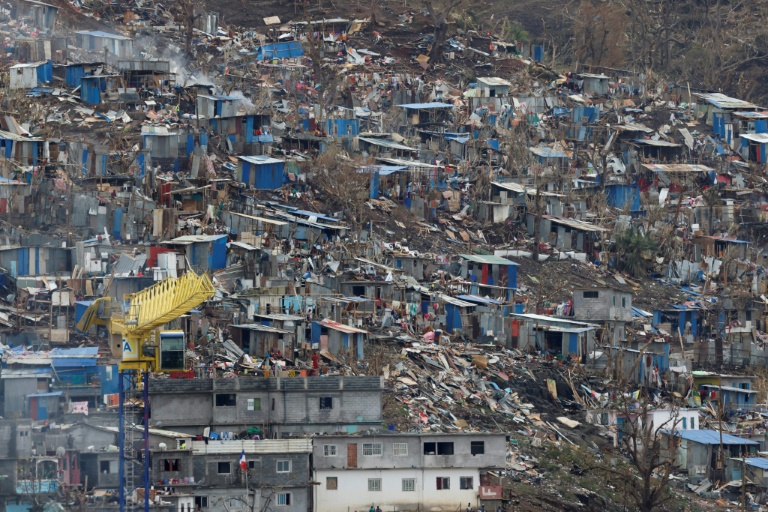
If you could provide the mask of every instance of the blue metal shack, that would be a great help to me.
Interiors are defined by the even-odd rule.
[[[259,190],[273,190],[281,188],[286,179],[285,174],[285,161],[261,155],[262,156],[240,156],[238,164],[238,179],[247,185]]]

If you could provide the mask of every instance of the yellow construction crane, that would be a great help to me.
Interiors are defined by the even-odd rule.
[[[85,332],[95,325],[105,326],[109,332],[111,350],[118,359],[119,421],[118,443],[119,447],[119,512],[125,512],[129,507],[127,496],[137,487],[133,467],[141,465],[143,494],[143,511],[150,512],[149,399],[148,386],[150,373],[185,371],[185,341],[183,331],[158,331],[161,327],[193,309],[214,296],[215,290],[207,274],[198,275],[189,270],[181,278],[168,278],[134,294],[124,296],[123,302],[114,301],[109,297],[100,298],[90,305],[77,325],[78,329]],[[131,421],[126,413],[126,402],[142,405],[141,429],[136,421]],[[140,450],[131,437],[138,430],[142,430],[143,436]],[[135,393],[135,398],[126,401],[126,394]]]
[[[183,357],[184,345],[178,346],[178,336],[153,336],[156,330],[213,297],[215,292],[211,281],[207,274],[198,275],[189,270],[181,278],[168,278],[134,294],[125,295],[122,303],[113,300],[109,297],[100,298],[88,307],[77,325],[78,329],[85,332],[94,325],[101,325],[107,327],[110,337],[110,345],[114,355],[120,359],[119,371],[131,370],[155,372],[181,371],[185,369]],[[177,357],[181,350],[181,360]]]

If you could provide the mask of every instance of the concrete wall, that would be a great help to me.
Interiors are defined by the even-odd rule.
[[[574,319],[582,321],[623,321],[627,322],[632,320],[632,294],[610,289],[601,288],[597,289],[577,290],[574,291]],[[598,292],[598,298],[584,298],[584,292]],[[623,298],[625,306],[621,306]]]
[[[382,380],[378,377],[342,377],[273,378],[244,377],[236,379],[211,380],[207,379],[159,380],[149,381],[153,422],[161,421],[165,428],[198,434],[208,425],[214,432],[225,431],[238,432],[250,426],[260,426],[278,437],[290,433],[321,433],[354,432],[359,429],[379,428],[381,424]],[[216,406],[217,394],[235,394],[235,405]],[[320,409],[320,397],[332,399],[332,409]],[[249,399],[253,400],[254,410],[249,410]]]
[[[26,417],[28,414],[26,400],[26,395],[38,393],[38,389],[37,378],[24,378],[4,379],[4,412],[3,416],[6,418],[21,417]]]
[[[337,512],[339,508],[351,510],[366,511],[373,504],[387,511],[396,510],[433,510],[435,506],[447,510],[463,510],[467,503],[472,503],[473,507],[478,506],[477,498],[479,482],[479,472],[477,468],[467,468],[425,469],[412,468],[408,469],[370,469],[355,471],[332,469],[316,470],[314,480],[320,482],[315,488],[315,512]],[[450,489],[437,490],[437,478],[449,478]],[[460,480],[463,476],[472,478],[472,489],[460,489]],[[381,480],[381,491],[369,491],[370,480]],[[414,479],[413,491],[403,491],[403,479]],[[328,489],[328,477],[337,479],[337,490]]]
[[[506,441],[504,435],[491,434],[471,435],[407,435],[357,436],[327,436],[316,438],[313,444],[315,469],[344,468],[416,468],[504,467],[506,458]],[[453,443],[453,455],[425,454],[433,449],[429,444],[425,447],[425,443]],[[366,455],[364,444],[381,444],[381,454]],[[484,454],[472,455],[471,448],[473,442],[483,442]],[[337,447],[328,450],[325,445]],[[399,454],[395,455],[397,447]]]
[[[312,510],[310,491],[307,487],[299,488],[286,486],[276,489],[261,489],[259,495],[254,496],[253,492],[248,499],[252,501],[247,507],[244,502],[246,498],[245,491],[242,486],[235,488],[223,488],[199,489],[195,490],[195,496],[207,496],[208,507],[201,510],[208,512],[248,512],[252,510],[267,510],[283,512],[306,512]],[[280,493],[290,493],[291,504],[287,506],[277,506],[276,502]]]

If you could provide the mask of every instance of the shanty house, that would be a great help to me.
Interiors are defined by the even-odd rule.
[[[0,380],[3,386],[4,405],[3,418],[9,418],[28,417],[28,396],[40,393],[48,393],[52,372],[49,359],[43,364],[33,364],[13,365],[13,367],[4,367],[0,373]]]
[[[438,102],[433,102],[429,103],[417,103],[396,105],[404,110],[404,124],[412,126],[425,126],[442,124],[443,122],[448,120],[451,111],[455,106],[451,104]]]
[[[39,165],[44,160],[50,159],[50,147],[49,142],[44,139],[37,137],[27,137],[18,134],[0,130],[0,152],[5,158],[14,160],[25,165]]]
[[[735,98],[729,97],[720,93],[693,93],[702,101],[697,101],[696,109],[698,114],[702,113],[706,113],[706,124],[713,126],[717,117],[723,118],[729,121],[731,113],[746,111],[757,111],[761,108],[749,102]]]
[[[272,350],[278,350],[291,359],[293,358],[293,332],[275,327],[267,325],[253,323],[249,324],[230,325],[230,327],[234,343],[250,356],[261,358]]]
[[[461,277],[473,281],[483,284],[509,288],[517,288],[517,268],[519,264],[497,256],[489,255],[461,254]]]
[[[107,54],[111,57],[116,57],[122,59],[130,59],[133,55],[132,39],[128,37],[96,30],[92,31],[84,30],[75,32],[77,46],[84,50],[104,54],[106,49]]]
[[[51,60],[48,61],[17,64],[9,68],[9,84],[11,89],[31,89],[39,86],[52,84],[53,80],[53,68]]]
[[[342,350],[349,351],[359,359],[364,359],[364,348],[367,338],[368,332],[364,330],[334,321],[327,319],[323,319],[325,320],[312,322],[312,343],[318,345],[319,350],[326,350],[334,355],[339,354]]]
[[[721,442],[727,457],[739,457],[743,454],[756,455],[760,443],[713,430],[679,430],[665,433],[666,441],[662,446],[662,457],[674,457],[676,466],[682,469],[687,469],[689,476],[713,478],[717,468],[717,456]]]
[[[595,331],[598,326],[590,323],[581,322],[558,317],[534,314],[512,314],[513,319],[511,348],[534,351],[547,354],[553,357],[567,357],[584,358],[595,349]],[[517,326],[513,323],[517,321]]]
[[[0,266],[9,270],[13,277],[42,275],[60,272],[71,272],[73,267],[72,260],[72,249],[59,247],[22,247],[14,248],[0,249]]]
[[[192,268],[198,273],[213,271],[226,267],[227,235],[185,235],[163,243],[165,245],[179,247],[185,255]]]
[[[79,63],[69,64],[65,66],[65,82],[67,86],[74,88],[81,86],[81,79],[86,76],[94,76],[98,71],[103,69],[103,63],[99,62],[94,62],[92,63]]]
[[[212,119],[217,117],[221,118],[226,117],[236,117],[241,98],[235,97],[199,94],[196,101],[197,114],[206,119]]]
[[[286,179],[285,170],[285,161],[261,155],[262,156],[239,156],[237,175],[239,180],[250,188],[261,190],[275,190],[281,188]]]
[[[53,5],[33,0],[12,0],[10,15],[11,19],[23,21],[37,29],[39,32],[50,33],[54,30],[59,7]]]
[[[605,96],[609,94],[610,78],[603,74],[595,74],[581,73],[577,78],[582,81],[582,88],[583,92],[593,95],[600,96]]]
[[[768,162],[768,133],[745,133],[740,135],[740,142],[739,153],[745,160],[764,164]]]
[[[667,306],[653,310],[652,326],[674,336],[685,335],[690,334],[694,337],[698,335],[699,327],[699,319],[700,308],[696,306],[691,306],[683,304],[668,304]]]
[[[81,84],[80,97],[83,102],[89,105],[97,105],[101,104],[103,100],[117,99],[117,94],[119,75],[98,75],[96,76],[83,76],[80,78]]]

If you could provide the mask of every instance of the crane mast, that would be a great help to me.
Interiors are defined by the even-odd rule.
[[[127,510],[129,490],[137,489],[137,471],[140,467],[143,492],[143,509],[148,512],[150,503],[149,442],[149,401],[148,390],[150,373],[180,371],[185,370],[185,346],[183,332],[175,331],[157,332],[160,328],[212,298],[216,294],[208,274],[197,275],[191,270],[178,278],[168,278],[134,294],[125,295],[122,302],[114,301],[109,297],[98,299],[87,309],[76,328],[84,332],[96,324],[108,328],[112,351],[119,359],[119,418],[118,435],[119,457],[119,503],[121,512]],[[138,438],[137,434],[141,434],[141,448],[137,450]]]

